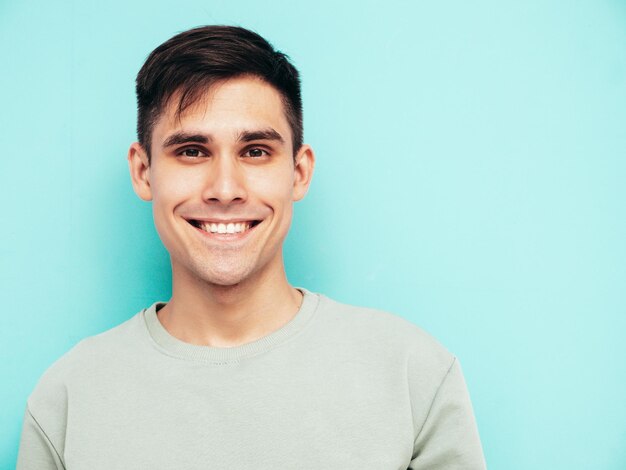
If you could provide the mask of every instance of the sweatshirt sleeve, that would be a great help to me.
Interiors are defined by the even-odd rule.
[[[424,423],[415,440],[413,458],[408,470],[484,470],[486,466],[469,396],[459,363],[455,358],[451,366],[440,385],[435,395]]]
[[[65,470],[65,467],[57,451],[42,428],[27,408],[24,419],[16,470]]]

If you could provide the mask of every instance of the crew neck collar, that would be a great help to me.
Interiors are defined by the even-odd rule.
[[[187,343],[171,335],[163,326],[158,319],[157,312],[166,303],[162,302],[156,302],[142,312],[149,335],[162,352],[174,357],[194,361],[220,364],[232,362],[262,353],[285,341],[302,330],[313,316],[319,302],[319,295],[302,288],[298,288],[303,294],[302,304],[295,316],[279,329],[255,341],[238,346],[224,348],[198,345]]]

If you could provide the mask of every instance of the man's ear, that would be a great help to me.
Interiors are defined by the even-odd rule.
[[[128,161],[131,179],[135,193],[143,200],[148,201],[152,200],[152,193],[150,183],[150,164],[147,153],[141,144],[134,142],[130,147],[128,154]]]
[[[310,185],[313,174],[315,163],[315,156],[311,147],[307,144],[303,144],[298,151],[295,158],[295,166],[294,170],[295,174],[293,195],[294,201],[298,201],[304,198]]]

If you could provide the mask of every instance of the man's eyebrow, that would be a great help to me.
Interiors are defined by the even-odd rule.
[[[277,131],[272,128],[266,128],[268,129],[253,130],[249,131],[247,130],[241,131],[238,135],[238,140],[244,142],[249,142],[259,140],[270,140],[277,141],[284,144],[284,139]]]
[[[188,143],[201,143],[206,144],[212,141],[211,136],[203,134],[194,134],[182,132],[178,132],[173,134],[166,139],[163,144],[163,147],[169,147],[174,145],[178,145]]]

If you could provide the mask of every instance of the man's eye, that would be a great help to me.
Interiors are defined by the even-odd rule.
[[[199,157],[203,156],[203,154],[199,149],[193,148],[188,148],[183,150],[178,154],[184,157],[196,158]]]
[[[265,156],[270,154],[265,150],[260,148],[252,148],[250,149],[249,149],[243,154],[244,156],[256,158]]]

